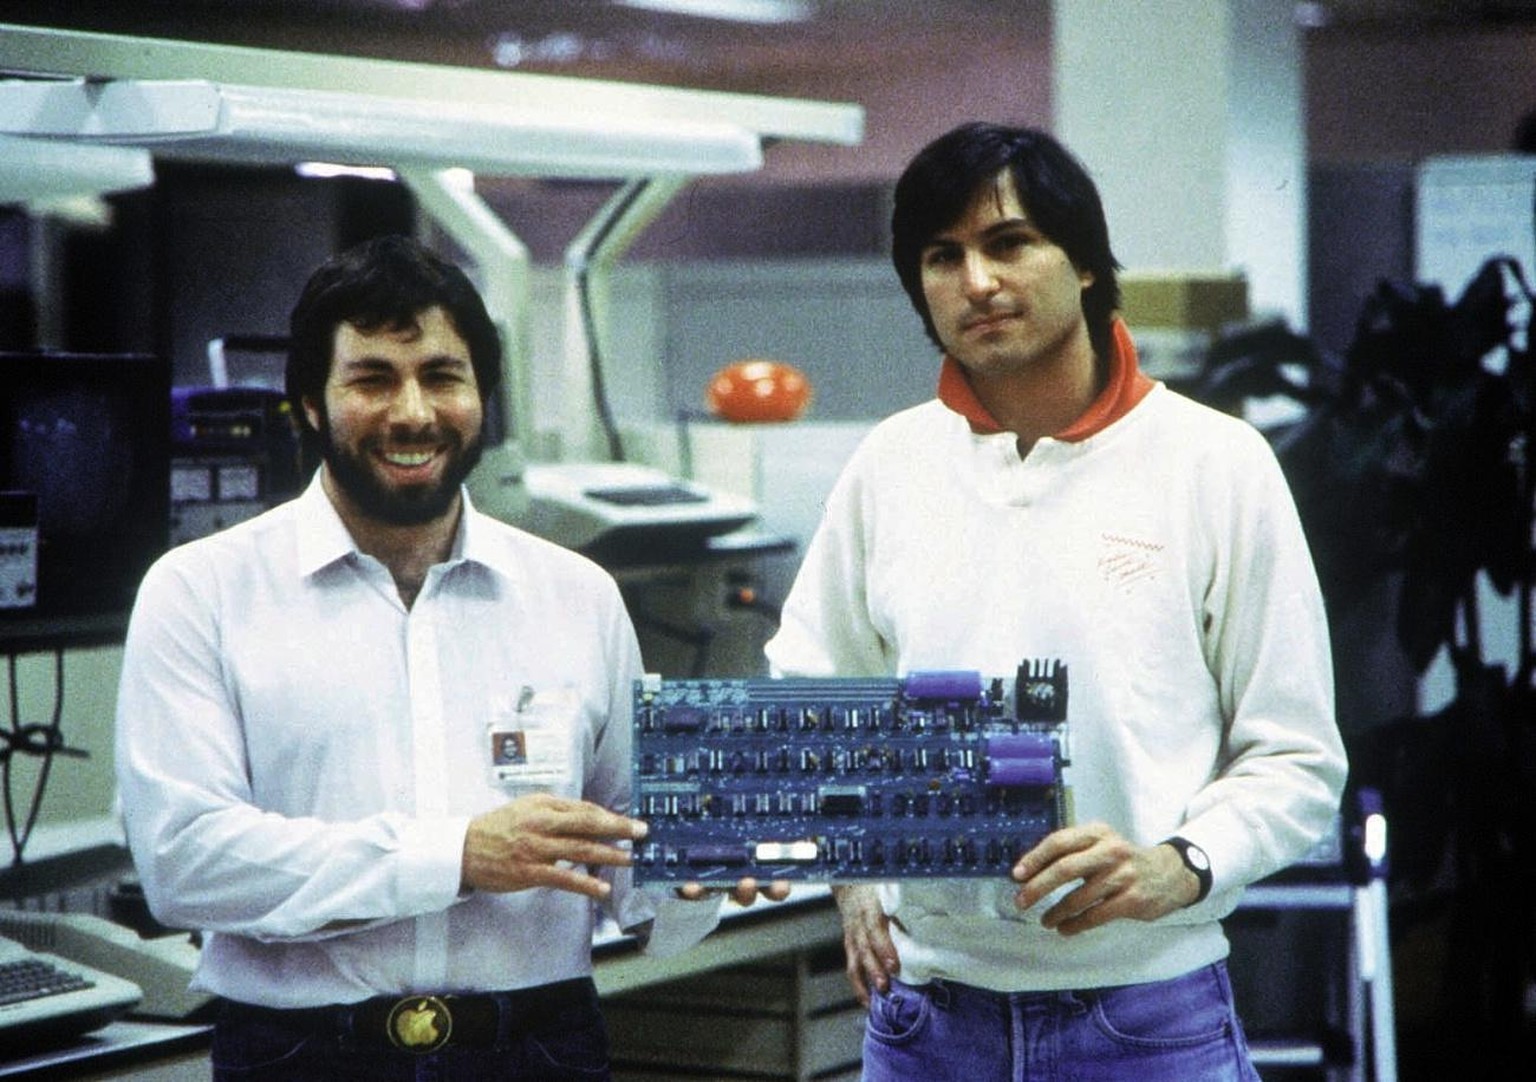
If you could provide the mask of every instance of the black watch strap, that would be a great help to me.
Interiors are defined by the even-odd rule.
[[[1194,905],[1206,899],[1212,888],[1213,878],[1209,857],[1201,847],[1180,836],[1169,837],[1163,844],[1171,845],[1179,854],[1186,868],[1196,876],[1199,886]]]

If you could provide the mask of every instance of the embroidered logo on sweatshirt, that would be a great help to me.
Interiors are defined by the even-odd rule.
[[[1157,572],[1158,555],[1165,548],[1162,544],[1118,534],[1101,533],[1101,548],[1098,564],[1099,573],[1105,582],[1122,590],[1129,590],[1141,581],[1155,576]]]

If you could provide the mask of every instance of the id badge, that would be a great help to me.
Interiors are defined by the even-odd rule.
[[[501,788],[512,791],[557,790],[568,784],[573,766],[574,727],[579,716],[579,704],[574,692],[566,689],[552,692],[536,692],[525,686],[515,707],[499,711],[488,726],[487,737],[491,782]]]

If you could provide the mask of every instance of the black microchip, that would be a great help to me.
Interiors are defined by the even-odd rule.
[[[861,787],[841,788],[824,787],[820,790],[818,805],[822,814],[829,816],[858,816],[864,809],[865,788]]]
[[[708,844],[688,846],[684,851],[686,863],[694,866],[711,865],[724,865],[735,866],[748,863],[752,855],[750,850],[746,845],[732,844]]]

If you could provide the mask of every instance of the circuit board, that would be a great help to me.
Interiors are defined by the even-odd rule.
[[[1006,876],[1018,857],[1067,820],[1067,669],[1060,661],[1024,661],[1014,676],[986,678],[976,671],[925,671],[899,678],[665,679],[650,675],[635,682],[633,815],[648,821],[650,833],[633,851],[636,881],[725,885],[746,876],[816,882]]]

